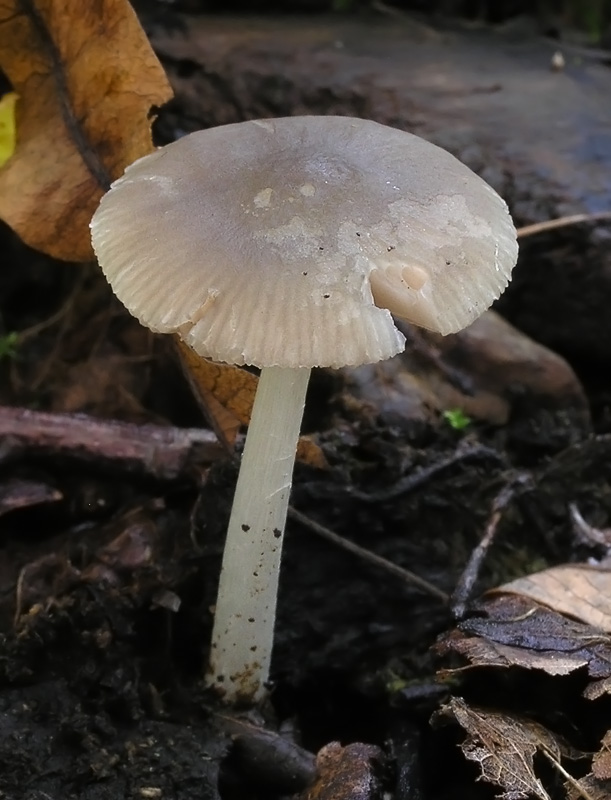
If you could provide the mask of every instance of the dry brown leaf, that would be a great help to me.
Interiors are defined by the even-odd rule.
[[[196,396],[217,436],[229,448],[233,447],[240,426],[249,424],[253,404],[259,378],[246,370],[233,365],[221,364],[199,356],[179,338],[175,337],[179,355],[187,377]],[[302,436],[299,441],[297,451],[297,459],[311,466],[322,469],[328,466],[321,448],[307,436]]]
[[[607,567],[582,564],[569,564],[555,567],[515,580],[496,589],[494,593],[505,592],[527,597],[551,608],[559,613],[567,615],[607,632],[611,632],[611,572]]]
[[[609,800],[611,797],[611,781],[597,779],[594,775],[590,774],[578,780],[578,782],[566,784],[567,792],[567,800]]]
[[[455,630],[444,636],[436,646],[436,651],[443,656],[457,653],[468,660],[469,664],[462,670],[484,667],[516,667],[541,670],[551,675],[564,675],[584,666],[592,679],[605,679],[611,677],[611,638],[605,633],[586,624],[566,617],[527,598],[507,593],[488,598],[478,605],[479,615],[463,620]],[[445,670],[442,674],[451,674],[457,670]]]
[[[322,450],[319,445],[308,436],[301,436],[298,442],[296,456],[297,460],[303,463],[318,469],[328,469],[328,464]]]
[[[208,391],[203,388],[200,390],[196,379],[187,374],[193,392],[215,434],[226,450],[231,451],[234,445],[241,426],[240,420],[228,410]]]
[[[83,261],[92,258],[88,223],[102,193],[129,163],[152,150],[149,119],[151,107],[163,104],[172,96],[169,84],[128,0],[0,0],[0,66],[19,96],[17,108],[17,146],[14,154],[0,170],[0,215],[27,244],[62,260]]]
[[[382,796],[382,788],[379,776],[380,771],[379,766],[383,761],[383,755],[380,749],[372,745],[356,743],[343,747],[337,742],[332,742],[321,749],[317,755],[316,761],[317,777],[312,786],[299,796],[299,800],[379,800]]]
[[[240,426],[249,423],[258,381],[257,377],[251,373],[234,365],[220,364],[199,356],[176,335],[175,340],[183,368],[192,388],[217,436],[229,448],[233,447]]]
[[[438,670],[440,677],[445,677],[477,667],[490,667],[503,668],[518,667],[543,671],[550,675],[564,676],[588,665],[588,656],[580,650],[575,652],[539,651],[503,644],[483,638],[466,636],[459,631],[453,631],[440,641],[436,647],[436,652],[442,655],[455,652],[469,661],[468,665],[458,668]]]
[[[550,731],[534,722],[511,714],[507,714],[467,705],[461,698],[452,698],[449,704],[443,707],[440,713],[442,718],[453,718],[467,733],[466,739],[461,748],[466,758],[479,764],[483,780],[503,788],[503,793],[496,796],[508,800],[524,800],[534,797],[544,800],[551,800],[547,792],[534,771],[534,758],[537,752],[544,752],[553,762],[558,763],[565,750],[563,743]]]
[[[600,749],[594,756],[592,764],[592,772],[595,777],[600,780],[611,780],[611,731],[608,731],[603,738]]]
[[[583,690],[583,696],[587,699],[592,700],[596,700],[603,696],[611,694],[611,678],[605,678],[591,683]]]

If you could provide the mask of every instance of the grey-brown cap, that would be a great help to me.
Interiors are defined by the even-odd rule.
[[[441,333],[455,332],[469,324],[498,297],[507,284],[518,254],[515,231],[505,203],[485,182],[447,152],[418,137],[369,121],[351,118],[310,116],[245,122],[193,133],[133,163],[103,198],[91,224],[93,245],[100,264],[116,295],[143,324],[158,332],[176,332],[201,355],[235,364],[295,367],[356,365],[386,359],[403,349],[404,341],[389,312]]]

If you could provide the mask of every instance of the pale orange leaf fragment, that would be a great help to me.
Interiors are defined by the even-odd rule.
[[[204,410],[208,420],[220,440],[229,448],[233,446],[240,427],[249,424],[253,404],[258,382],[257,376],[237,366],[217,363],[199,356],[176,336],[176,341],[181,361],[187,377],[195,394]],[[297,451],[297,459],[302,462],[321,469],[328,466],[321,448],[308,436],[302,436],[299,441]]]
[[[514,580],[495,589],[493,593],[512,593],[531,599],[548,607],[561,614],[567,615],[606,632],[611,632],[611,570],[605,565],[567,564],[558,566]]]

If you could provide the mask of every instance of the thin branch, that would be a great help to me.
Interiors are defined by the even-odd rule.
[[[582,515],[578,507],[575,503],[569,503],[569,511],[574,533],[581,543],[591,546],[601,546],[608,550],[611,544],[611,539],[608,530],[602,530],[594,527],[588,524]]]
[[[543,221],[518,228],[517,233],[519,239],[526,238],[538,234],[565,227],[588,222],[611,220],[611,212],[607,211],[589,214],[585,213],[572,215],[555,219]]]
[[[462,619],[475,584],[479,576],[482,564],[496,536],[500,522],[506,509],[513,500],[517,494],[523,493],[531,484],[531,477],[526,473],[519,473],[513,477],[501,490],[494,499],[490,516],[483,536],[473,551],[451,598],[453,613],[456,619]]]
[[[544,756],[548,759],[553,766],[566,780],[578,793],[583,800],[595,800],[585,787],[565,769],[553,753],[551,753],[548,747],[542,746],[541,751]]]
[[[455,465],[471,459],[480,459],[494,461],[504,465],[504,458],[495,450],[480,444],[468,445],[461,444],[453,454],[432,464],[422,468],[416,472],[412,472],[399,480],[391,486],[376,492],[365,493],[351,487],[346,491],[353,497],[364,502],[372,503],[385,502],[404,495],[420,487],[445,470]]]
[[[382,569],[400,579],[404,582],[417,587],[422,591],[434,597],[445,604],[449,603],[449,595],[434,585],[409,570],[399,566],[376,554],[348,540],[308,517],[289,505],[288,517],[294,520],[325,540],[353,554],[369,564]]]
[[[70,312],[75,303],[78,294],[84,282],[84,271],[80,270],[77,278],[67,298],[62,304],[58,310],[49,317],[36,324],[29,327],[18,332],[17,342],[19,346],[23,345],[28,340],[37,336],[49,328],[62,321]]]

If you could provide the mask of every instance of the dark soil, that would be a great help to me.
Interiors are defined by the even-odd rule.
[[[591,709],[580,697],[586,675],[533,677],[525,671],[488,672],[460,684],[435,680],[439,661],[430,648],[456,624],[448,603],[319,538],[294,520],[289,523],[283,568],[271,700],[263,714],[269,731],[281,731],[283,739],[261,739],[255,727],[219,709],[201,687],[222,545],[237,468],[232,456],[169,480],[113,469],[81,457],[22,451],[16,458],[5,441],[0,449],[0,796],[9,800],[279,798],[302,791],[311,773],[301,748],[314,752],[330,741],[371,743],[383,748],[385,762],[375,786],[401,800],[493,797],[495,788],[475,781],[476,773],[459,755],[457,728],[430,728],[429,718],[453,692],[477,702],[529,714],[568,737],[574,747],[592,751],[605,731],[606,705]],[[305,426],[322,446],[331,467],[325,473],[302,465],[297,468],[292,503],[300,511],[360,546],[412,571],[451,596],[490,516],[494,500],[510,486],[515,488],[504,507],[494,547],[478,573],[472,594],[549,565],[583,558],[593,553],[577,543],[567,510],[568,499],[602,527],[611,515],[608,470],[611,445],[604,436],[566,447],[566,430],[532,426],[529,408],[500,429],[474,423],[465,431],[425,424],[390,427],[370,408],[346,401],[342,377],[321,371],[312,381]],[[5,267],[0,275],[0,336],[19,331],[17,347],[0,360],[0,403],[33,409],[186,427],[206,424],[175,361],[171,344],[144,331],[118,305],[94,265],[58,264],[24,247],[4,228],[0,236]],[[460,445],[471,452],[410,490],[401,490],[402,478],[455,456]],[[609,381],[596,379],[594,406],[605,409]],[[565,797],[556,776],[545,775],[553,797]],[[19,499],[36,484],[34,499]],[[573,366],[598,376],[592,365]],[[609,426],[601,410],[600,431]]]

